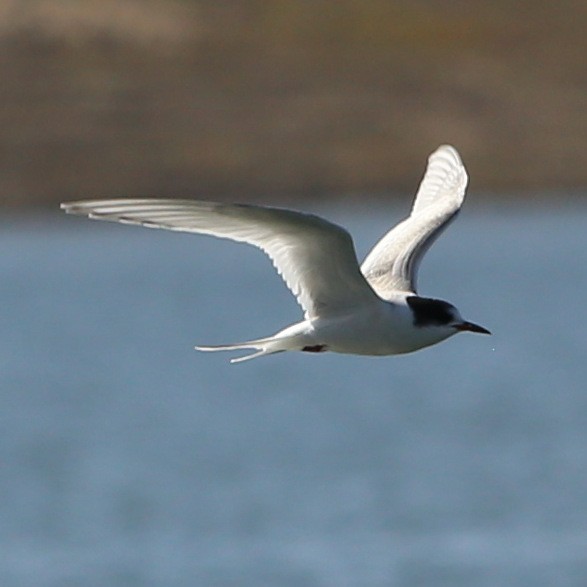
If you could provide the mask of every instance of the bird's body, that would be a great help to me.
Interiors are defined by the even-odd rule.
[[[466,172],[455,149],[442,145],[430,158],[427,170],[416,197],[411,215],[382,238],[359,268],[351,236],[346,230],[314,215],[267,207],[182,200],[133,199],[84,201],[62,204],[66,212],[132,224],[211,235],[254,244],[267,253],[304,310],[304,320],[288,327],[269,337],[231,345],[195,347],[203,351],[255,349],[253,354],[238,358],[234,362],[284,351],[326,352],[381,356],[407,353],[435,344],[463,330],[488,333],[484,328],[463,320],[456,308],[447,302],[418,296],[416,292],[417,267],[424,253],[458,212],[463,201],[467,180]]]
[[[262,354],[286,351],[323,352],[327,351],[348,354],[383,356],[408,353],[434,344],[447,338],[456,332],[453,327],[415,328],[412,310],[406,302],[407,296],[398,296],[397,301],[391,302],[382,300],[366,307],[332,317],[308,319],[292,325],[265,339],[250,342],[248,348],[261,348]],[[247,343],[234,345],[205,347],[196,347],[203,351],[229,350],[247,348]],[[249,354],[246,359],[253,357]]]

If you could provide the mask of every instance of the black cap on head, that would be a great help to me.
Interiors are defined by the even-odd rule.
[[[407,298],[407,302],[412,310],[414,317],[414,325],[419,327],[448,325],[455,320],[455,308],[447,302],[440,300],[415,296],[411,296]]]

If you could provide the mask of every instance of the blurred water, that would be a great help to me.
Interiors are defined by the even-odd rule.
[[[375,359],[332,355],[282,354],[237,366],[228,365],[228,355],[195,353],[193,344],[229,342],[268,334],[299,318],[299,310],[263,255],[244,246],[211,239],[95,223],[74,217],[6,218],[0,224],[1,317],[0,360],[0,584],[4,587],[203,586],[380,587],[584,586],[587,582],[587,409],[585,343],[587,272],[587,209],[505,205],[476,209],[470,206],[430,252],[421,270],[420,292],[454,301],[466,317],[492,329],[494,337],[462,335],[415,355]],[[350,228],[361,254],[402,214],[399,210],[359,211],[331,206],[322,212]]]

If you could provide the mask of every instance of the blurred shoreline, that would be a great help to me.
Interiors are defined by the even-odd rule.
[[[7,207],[35,206],[49,209],[60,201],[96,197],[150,196],[283,202],[349,194],[413,194],[424,169],[427,155],[441,143],[450,142],[460,150],[471,177],[471,189],[481,192],[518,194],[519,198],[534,198],[534,194],[580,194],[587,181],[587,68],[583,67],[587,48],[587,4],[569,1],[541,7],[534,2],[403,2],[343,0],[335,8],[328,2],[254,1],[250,2],[65,0],[0,0],[0,69],[3,81],[0,97],[4,122],[0,140],[0,205]]]

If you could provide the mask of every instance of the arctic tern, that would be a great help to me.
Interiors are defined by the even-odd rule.
[[[382,356],[409,353],[437,343],[463,331],[490,334],[488,330],[463,318],[456,307],[446,301],[418,296],[416,284],[418,267],[425,252],[460,211],[468,180],[466,171],[455,148],[444,144],[430,155],[426,171],[418,190],[409,217],[390,230],[374,247],[359,267],[351,235],[343,228],[315,215],[283,209],[250,205],[167,199],[121,199],[91,200],[64,203],[60,206],[68,213],[87,216],[91,218],[172,230],[210,235],[251,244],[263,250],[269,257],[304,311],[304,319],[270,336],[240,343],[217,346],[196,346],[199,351],[214,351],[252,349],[253,353],[231,360],[237,362],[284,351],[331,352],[363,355]]]

